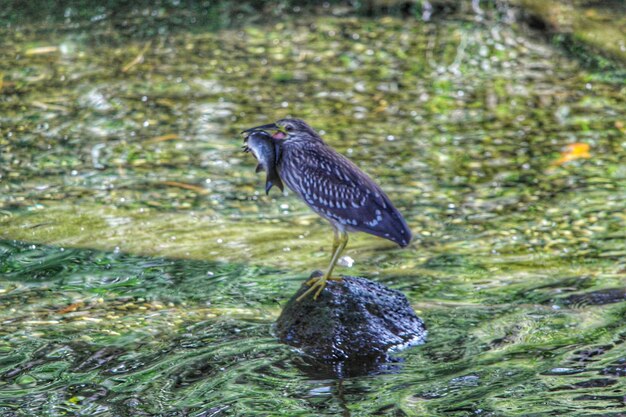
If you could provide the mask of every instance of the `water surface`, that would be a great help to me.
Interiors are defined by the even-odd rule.
[[[495,10],[425,22],[417,19],[307,16],[219,31],[172,29],[135,17],[130,27],[115,17],[94,19],[89,25],[29,24],[2,29],[0,124],[0,415],[196,416],[301,415],[403,416],[446,415],[623,415],[625,408],[626,169],[625,82],[619,77],[586,69],[541,38],[509,20],[507,12]],[[289,348],[276,343],[270,329],[282,306],[311,271],[326,266],[332,230],[292,195],[265,194],[252,157],[241,152],[239,130],[290,115],[306,119],[331,143],[377,179],[406,217],[417,239],[404,251],[374,236],[354,235],[346,252],[356,263],[337,272],[368,277],[404,292],[429,328],[429,342],[400,354],[402,363],[390,373],[340,380],[321,376]],[[561,164],[565,145],[587,143],[590,154]]]

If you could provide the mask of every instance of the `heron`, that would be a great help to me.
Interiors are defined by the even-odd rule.
[[[395,207],[379,185],[347,158],[325,143],[318,133],[303,120],[294,118],[285,118],[272,123],[255,127],[245,130],[244,134],[261,131],[270,131],[277,150],[276,168],[281,180],[315,212],[330,223],[334,232],[331,260],[323,275],[310,278],[305,284],[310,287],[296,300],[300,301],[313,292],[313,300],[317,299],[329,280],[341,281],[341,278],[331,276],[336,264],[347,245],[349,232],[365,232],[394,242],[401,247],[409,246],[412,236],[411,231],[402,215]]]

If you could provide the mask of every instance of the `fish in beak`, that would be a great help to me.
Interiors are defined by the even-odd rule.
[[[271,189],[275,184],[282,192],[284,187],[277,169],[277,165],[281,155],[280,145],[268,133],[263,130],[253,130],[247,134],[244,140],[244,152],[251,152],[258,162],[256,172],[266,171],[266,182],[265,189],[267,195]]]

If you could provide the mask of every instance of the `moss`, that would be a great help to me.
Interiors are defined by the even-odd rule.
[[[523,9],[533,20],[533,25],[549,33],[555,43],[580,60],[587,66],[601,70],[611,70],[623,75],[623,68],[626,63],[626,36],[623,29],[626,23],[624,4],[608,2],[604,4],[579,2],[574,3],[561,1],[550,2],[530,0],[520,0],[519,3]]]

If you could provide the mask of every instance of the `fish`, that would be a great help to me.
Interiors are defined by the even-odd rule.
[[[260,172],[264,170],[266,173],[266,183],[265,187],[266,195],[268,195],[271,188],[275,185],[283,192],[284,188],[282,181],[278,175],[277,166],[281,153],[280,146],[270,134],[264,131],[253,131],[244,138],[244,152],[251,152],[258,162],[255,172]]]

